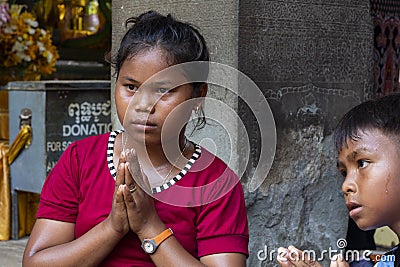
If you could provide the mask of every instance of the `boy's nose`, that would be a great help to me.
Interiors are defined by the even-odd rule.
[[[352,174],[350,171],[346,176],[344,181],[342,184],[342,190],[345,195],[350,195],[348,194],[355,193],[357,190],[357,185],[355,181],[355,174]]]

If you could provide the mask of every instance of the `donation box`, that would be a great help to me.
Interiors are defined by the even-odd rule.
[[[11,193],[13,194],[17,191],[40,193],[46,177],[57,162],[63,151],[74,141],[89,136],[108,132],[112,129],[111,118],[110,81],[41,81],[31,82],[10,82],[7,86],[9,94],[9,122],[10,144],[20,131],[20,115],[22,110],[31,112],[30,124],[32,129],[32,138],[31,143],[27,148],[22,150],[10,167],[11,185]]]

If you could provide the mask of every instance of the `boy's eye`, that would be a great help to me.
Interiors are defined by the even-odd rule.
[[[368,166],[369,162],[365,160],[358,160],[357,163],[359,168],[364,168]]]
[[[347,175],[347,170],[342,169],[344,170],[339,170],[340,174],[345,178]]]

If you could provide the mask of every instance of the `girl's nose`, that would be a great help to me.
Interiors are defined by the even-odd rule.
[[[146,92],[146,90],[138,90],[138,92],[133,96],[132,103],[135,110],[135,111],[139,112],[143,112],[150,113],[154,110],[154,108],[156,101],[154,96],[150,93]]]

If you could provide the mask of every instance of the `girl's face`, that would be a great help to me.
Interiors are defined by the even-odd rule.
[[[390,227],[398,234],[400,233],[400,153],[399,144],[397,138],[390,137],[377,130],[365,130],[364,132],[359,131],[360,139],[356,141],[348,139],[348,147],[343,146],[338,158],[338,169],[345,178],[342,187],[346,203],[350,216],[362,230],[374,229],[386,225]]]
[[[194,106],[191,102],[183,108],[179,108],[179,113],[174,109],[179,105],[191,99],[193,95],[193,87],[189,84],[185,84],[174,88],[172,79],[177,79],[173,75],[164,75],[161,77],[152,78],[150,81],[145,83],[146,80],[168,67],[163,51],[157,48],[151,48],[124,62],[120,70],[116,84],[115,97],[117,113],[119,119],[130,136],[137,141],[142,142],[145,140],[146,144],[155,143],[160,144],[161,140],[161,132],[166,133],[166,137],[171,138],[176,137],[183,132],[182,127],[189,119]],[[168,115],[174,116],[172,120],[168,119],[168,123],[164,124]]]

